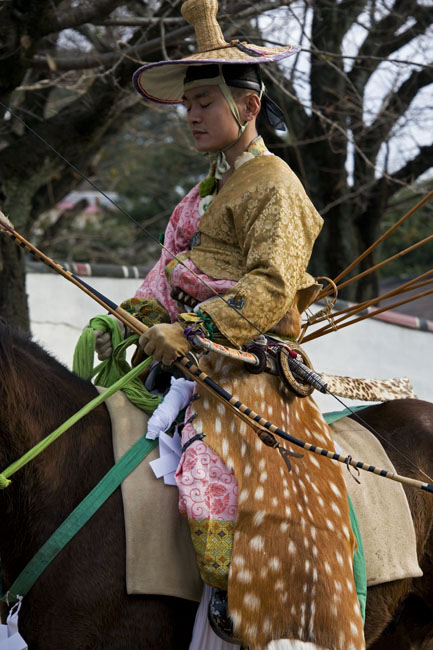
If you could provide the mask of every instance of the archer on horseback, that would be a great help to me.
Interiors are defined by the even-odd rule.
[[[134,76],[135,87],[146,99],[165,104],[184,104],[195,148],[212,156],[208,177],[190,191],[173,212],[164,236],[164,251],[134,296],[121,305],[150,328],[139,338],[143,352],[167,367],[191,350],[195,333],[235,348],[243,347],[269,331],[281,341],[296,340],[301,330],[300,313],[312,302],[320,287],[305,270],[323,221],[287,164],[269,152],[255,125],[259,111],[275,129],[286,129],[281,109],[267,96],[259,66],[296,54],[297,48],[265,48],[236,41],[226,43],[216,20],[217,0],[186,0],[182,6],[182,14],[195,28],[199,52],[178,61],[165,61],[143,65]],[[352,559],[356,544],[350,525],[346,491],[340,468],[307,457],[291,471],[290,463],[261,442],[256,433],[210,397],[197,395],[190,401],[194,385],[185,399],[189,402],[182,432],[183,454],[176,474],[181,510],[188,518],[203,582],[218,590],[228,590],[228,607],[236,635],[252,648],[275,647],[273,639],[299,639],[312,648],[364,648],[363,624],[352,571]],[[259,394],[265,411],[295,435],[308,435],[308,441],[334,449],[330,432],[313,401],[290,393],[275,376],[250,374],[237,362],[224,362],[212,352],[202,357],[199,366],[245,401]],[[97,350],[103,358],[112,354],[109,335],[100,335]],[[329,500],[321,485],[331,486]],[[320,554],[322,570],[316,568]]]

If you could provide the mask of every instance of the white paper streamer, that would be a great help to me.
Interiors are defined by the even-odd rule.
[[[173,437],[170,436],[161,431],[159,437],[159,450],[160,458],[157,459],[149,463],[156,477],[159,478],[163,477],[165,485],[176,485],[175,473],[181,457],[181,439],[176,429]]]
[[[7,619],[6,625],[0,623],[0,650],[28,650],[28,645],[21,636],[18,631],[18,616],[21,606],[22,598],[18,596],[19,600],[11,609]]]
[[[163,401],[154,412],[148,422],[146,438],[154,440],[159,437],[159,458],[149,463],[156,477],[164,479],[164,483],[168,485],[176,485],[175,474],[181,455],[181,440],[176,428],[173,438],[165,433],[172,425],[180,411],[186,407],[190,401],[194,392],[195,386],[195,382],[181,378],[177,378],[172,377],[170,388]]]

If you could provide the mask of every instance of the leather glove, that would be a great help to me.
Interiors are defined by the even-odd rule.
[[[97,354],[99,360],[102,361],[109,359],[112,355],[113,350],[110,332],[103,332],[99,330],[95,330],[96,339],[95,346],[95,350]]]
[[[162,364],[167,366],[172,365],[177,358],[184,355],[191,349],[191,345],[185,336],[182,325],[179,322],[167,324],[167,323],[158,324],[151,327],[140,336],[139,343],[148,356],[152,355],[154,360],[162,362]]]
[[[104,332],[100,330],[95,330],[96,339],[95,346],[95,350],[100,361],[103,361],[111,358],[113,352],[111,332]],[[109,317],[114,319],[118,325],[123,338],[125,338],[127,333],[127,329],[125,325],[114,316],[109,313]]]

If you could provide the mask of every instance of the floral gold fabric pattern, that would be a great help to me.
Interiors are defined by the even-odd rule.
[[[307,196],[298,178],[282,160],[273,155],[263,155],[248,161],[235,171],[208,208],[199,223],[200,244],[192,250],[190,258],[203,272],[212,277],[235,280],[236,284],[225,295],[226,300],[233,298],[235,302],[243,301],[242,314],[263,331],[268,331],[281,320],[291,306],[298,290],[312,285],[315,281],[305,272],[313,246],[324,222]],[[202,310],[209,314],[225,337],[235,345],[239,346],[257,336],[257,330],[238,314],[221,301],[212,300],[202,305]]]

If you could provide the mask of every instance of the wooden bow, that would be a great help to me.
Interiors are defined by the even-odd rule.
[[[234,397],[214,381],[193,362],[187,356],[179,358],[173,365],[179,369],[188,377],[232,410],[234,414],[257,432],[261,430],[266,430],[303,449],[356,468],[429,492],[433,494],[433,484],[427,483],[393,473],[360,461],[353,460],[351,456],[346,456],[326,450],[301,440],[282,430],[265,419]],[[72,273],[64,268],[39,250],[13,229],[12,225],[6,217],[0,211],[0,229],[20,247],[27,251],[37,260],[41,261],[78,287],[138,335],[149,329],[135,317]],[[363,422],[375,435],[376,432],[367,423]]]

